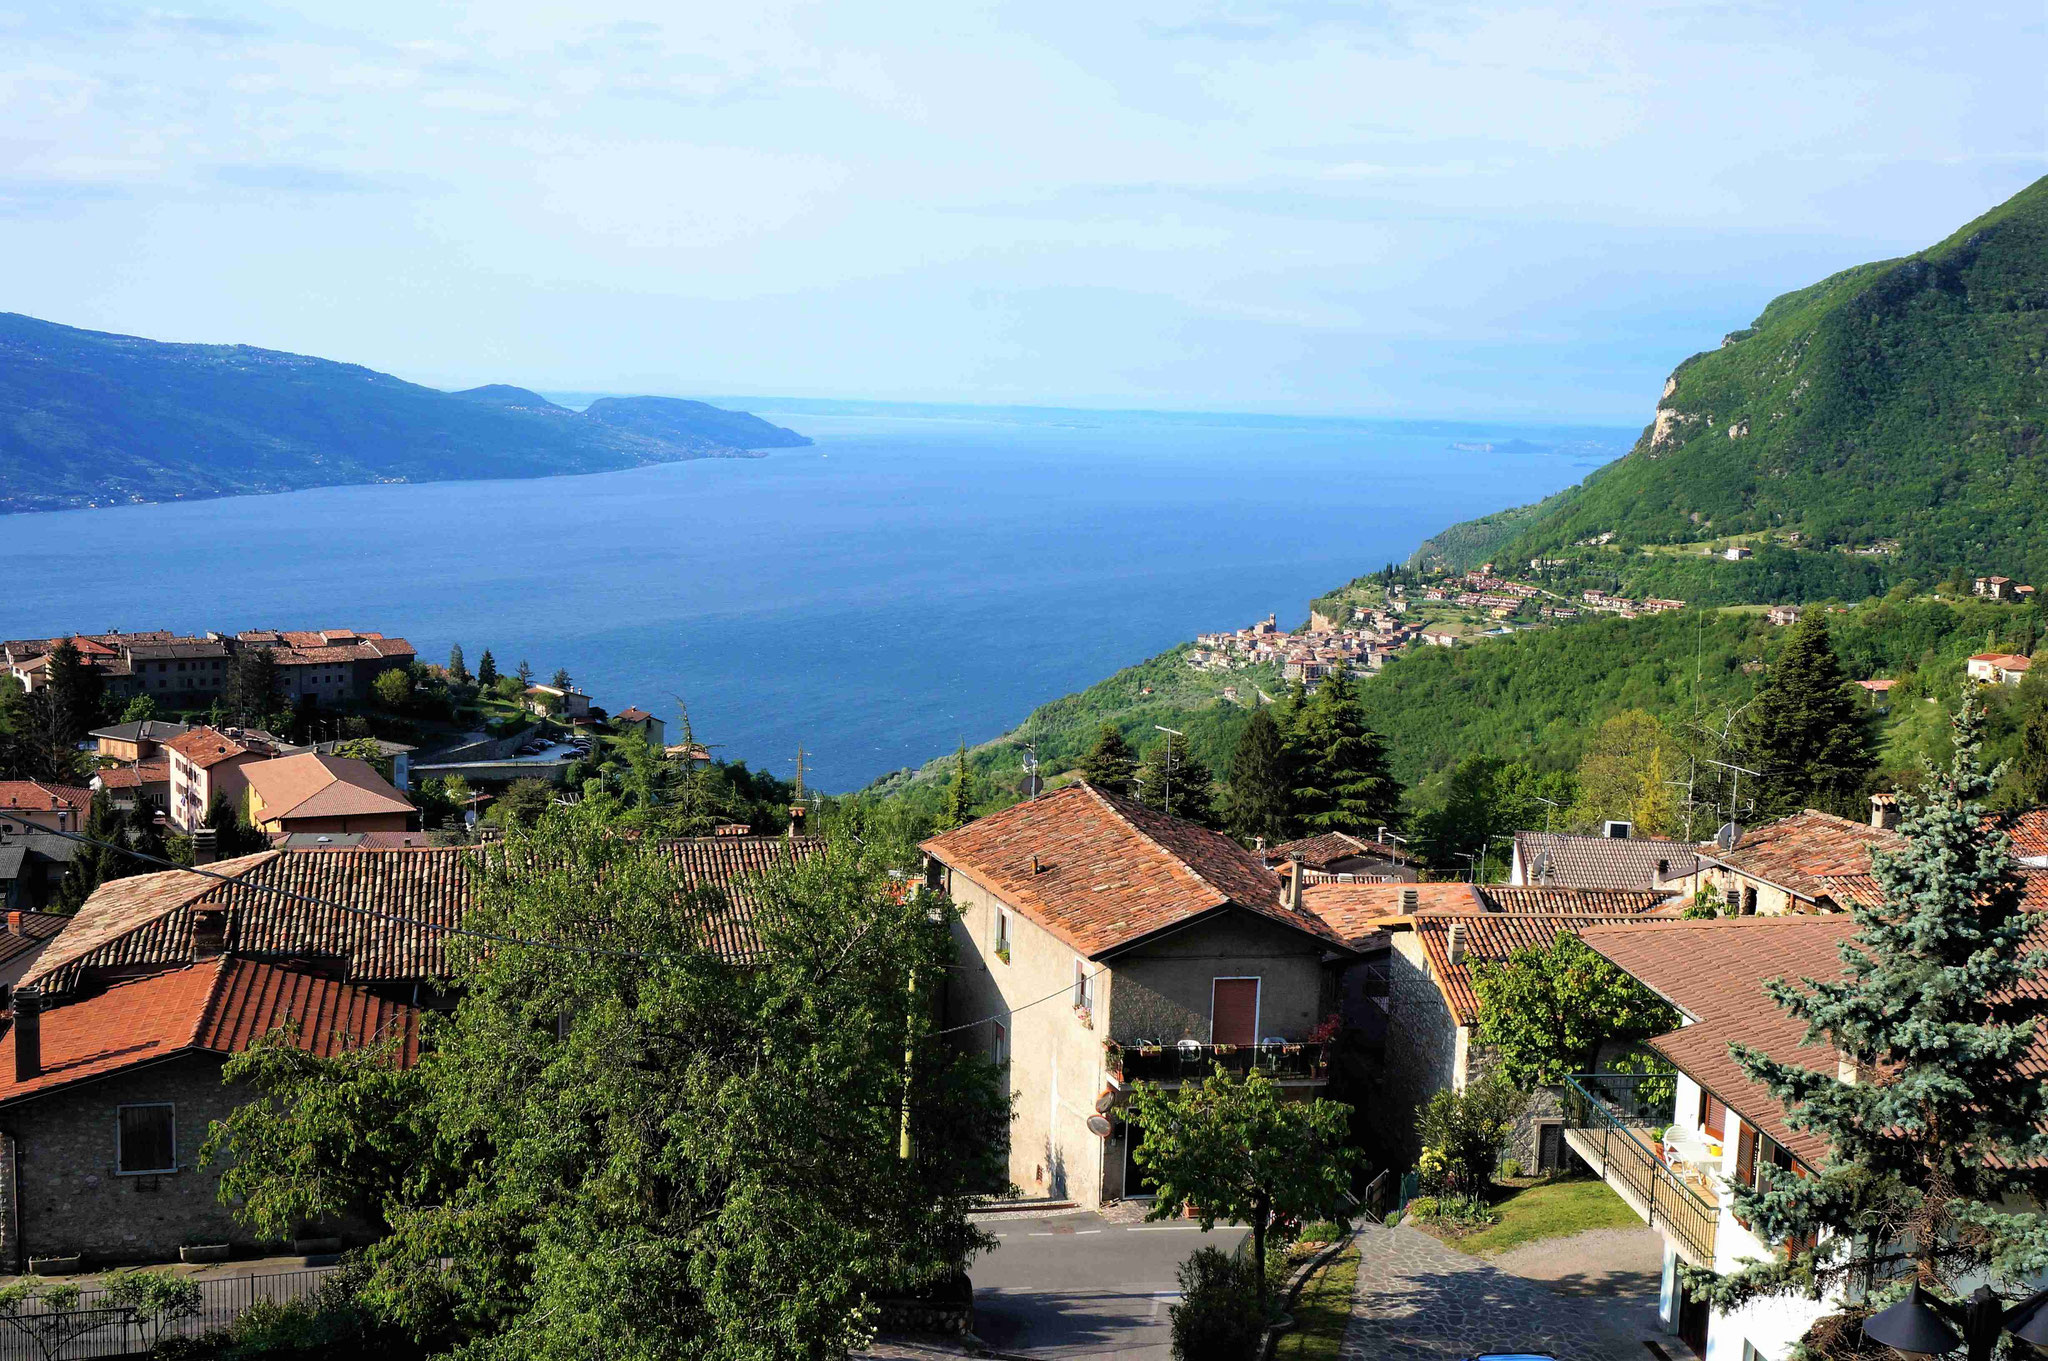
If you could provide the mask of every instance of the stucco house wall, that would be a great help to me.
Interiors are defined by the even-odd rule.
[[[1169,1043],[1186,1038],[1212,1043],[1213,986],[1216,978],[1260,978],[1257,1039],[1305,1040],[1335,1004],[1326,986],[1321,945],[1303,934],[1240,913],[1227,917],[1195,923],[1114,957],[1116,1000],[1110,1015],[1110,1037],[1122,1043],[1141,1038]]]

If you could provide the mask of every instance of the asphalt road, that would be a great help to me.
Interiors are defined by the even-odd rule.
[[[1221,1226],[1206,1235],[1193,1223],[1116,1224],[1091,1213],[1070,1213],[1045,1218],[1001,1219],[983,1225],[1000,1238],[999,1248],[977,1259],[970,1270],[976,1285],[975,1333],[994,1350],[1050,1358],[1133,1357],[1161,1361],[1170,1355],[1168,1306],[1178,1300],[1177,1267],[1200,1245],[1232,1249],[1248,1230]]]

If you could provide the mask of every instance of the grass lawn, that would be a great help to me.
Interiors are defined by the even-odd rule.
[[[1275,1353],[1276,1358],[1299,1358],[1310,1361],[1337,1357],[1351,1312],[1359,1262],[1358,1247],[1353,1243],[1306,1282],[1293,1312],[1297,1325],[1279,1337]]]
[[[1643,1221],[1601,1181],[1589,1179],[1546,1183],[1512,1191],[1492,1206],[1500,1222],[1464,1236],[1436,1233],[1447,1243],[1473,1255],[1490,1256],[1536,1241],[1566,1236],[1593,1229],[1638,1227]]]

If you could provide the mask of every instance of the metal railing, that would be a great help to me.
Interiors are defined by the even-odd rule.
[[[1112,1059],[1112,1066],[1120,1066],[1125,1081],[1175,1082],[1207,1078],[1219,1064],[1230,1075],[1241,1076],[1254,1072],[1278,1080],[1322,1080],[1328,1077],[1328,1045],[1312,1042],[1241,1045],[1212,1045],[1192,1043],[1124,1044]]]
[[[202,1299],[198,1313],[168,1325],[161,1335],[195,1337],[227,1326],[258,1301],[282,1305],[311,1296],[336,1269],[330,1266],[278,1272],[198,1278]],[[130,1310],[107,1304],[104,1286],[84,1286],[75,1309],[66,1312],[78,1319],[78,1332],[53,1354],[57,1361],[89,1361],[94,1358],[142,1355],[150,1351],[152,1331],[137,1324]],[[0,1320],[0,1361],[46,1361],[46,1354],[24,1328]]]
[[[1602,1176],[1619,1191],[1627,1191],[1646,1215],[1649,1225],[1663,1228],[1695,1265],[1713,1266],[1719,1208],[1680,1181],[1653,1146],[1652,1116],[1635,1116],[1630,1108],[1612,1109],[1595,1091],[1623,1086],[1639,1090],[1645,1079],[1617,1085],[1612,1079],[1633,1075],[1590,1074],[1567,1077],[1565,1091],[1568,1128],[1576,1130],[1600,1160]]]

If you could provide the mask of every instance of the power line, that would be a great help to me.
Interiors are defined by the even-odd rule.
[[[984,1024],[1000,1021],[1019,1012],[1072,993],[1076,985],[1070,984],[1031,1002],[969,1022],[949,1027],[932,1032],[934,1037],[974,1028]],[[1075,983],[1091,982],[1109,972],[1107,965],[1079,979]]]

